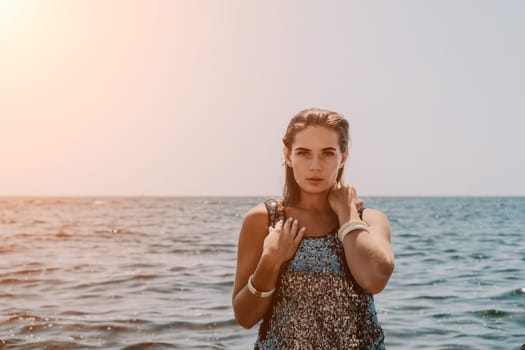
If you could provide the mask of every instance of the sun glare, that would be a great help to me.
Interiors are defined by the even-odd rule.
[[[2,53],[1,61],[3,67],[11,67],[9,70],[13,72],[23,69],[22,67],[29,57],[35,57],[38,55],[28,55],[27,53],[37,47],[41,47],[46,44],[44,38],[44,30],[48,27],[47,23],[43,23],[42,21],[45,8],[51,6],[52,1],[47,2],[30,0],[0,0],[0,50]]]
[[[0,21],[1,23],[13,20],[20,12],[23,4],[23,1],[11,0],[0,0]]]
[[[34,1],[18,0],[0,0],[0,35],[6,35],[8,37],[19,34],[30,27],[38,8],[38,3]]]

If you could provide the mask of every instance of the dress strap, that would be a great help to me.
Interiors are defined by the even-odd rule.
[[[276,223],[280,220],[284,220],[285,216],[284,213],[284,209],[276,199],[272,198],[270,198],[264,202],[268,212],[269,222],[269,227],[274,227]]]
[[[358,212],[360,219],[363,220],[363,216],[362,218],[363,213],[366,208],[364,207],[363,207],[359,209]]]

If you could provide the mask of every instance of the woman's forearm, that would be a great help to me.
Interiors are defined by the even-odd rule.
[[[369,231],[361,230],[357,230],[347,235],[343,242],[344,246],[346,261],[351,272],[356,281],[360,286],[373,294],[377,294],[384,289],[393,271],[394,265],[394,258],[391,250],[389,241],[381,238],[382,234],[374,231],[382,228],[373,227],[369,227]],[[339,221],[341,225],[347,221],[362,221],[355,205],[350,205],[349,211],[344,211],[338,215]]]
[[[267,297],[260,297],[251,293],[246,284],[233,298],[233,306],[236,321],[245,328],[250,328],[260,320],[267,311],[271,304],[273,296]],[[260,291],[269,291],[275,288],[279,272],[279,265],[274,263],[269,257],[262,256],[254,273],[252,281],[255,288]]]
[[[379,293],[386,285],[393,271],[394,265],[394,260],[390,249],[382,241],[375,239],[373,232],[367,232],[362,230],[353,232],[346,237],[344,241],[345,258],[352,274],[360,286],[373,294]]]

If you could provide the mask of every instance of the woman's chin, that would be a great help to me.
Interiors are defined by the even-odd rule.
[[[311,186],[305,185],[307,186],[300,186],[301,191],[302,191],[309,194],[322,194],[328,192],[330,189],[330,187],[322,186]]]

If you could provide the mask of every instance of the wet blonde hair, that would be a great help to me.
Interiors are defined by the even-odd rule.
[[[333,111],[315,108],[312,108],[301,111],[292,118],[289,123],[285,134],[282,140],[287,150],[291,153],[296,134],[310,126],[321,126],[335,131],[338,135],[340,151],[343,152],[348,149],[350,144],[349,127],[348,121],[341,115]],[[295,180],[292,168],[284,161],[285,173],[285,183],[283,189],[283,206],[289,206],[298,203],[300,194],[299,186]],[[338,170],[337,181],[341,180],[344,170],[344,166]]]

